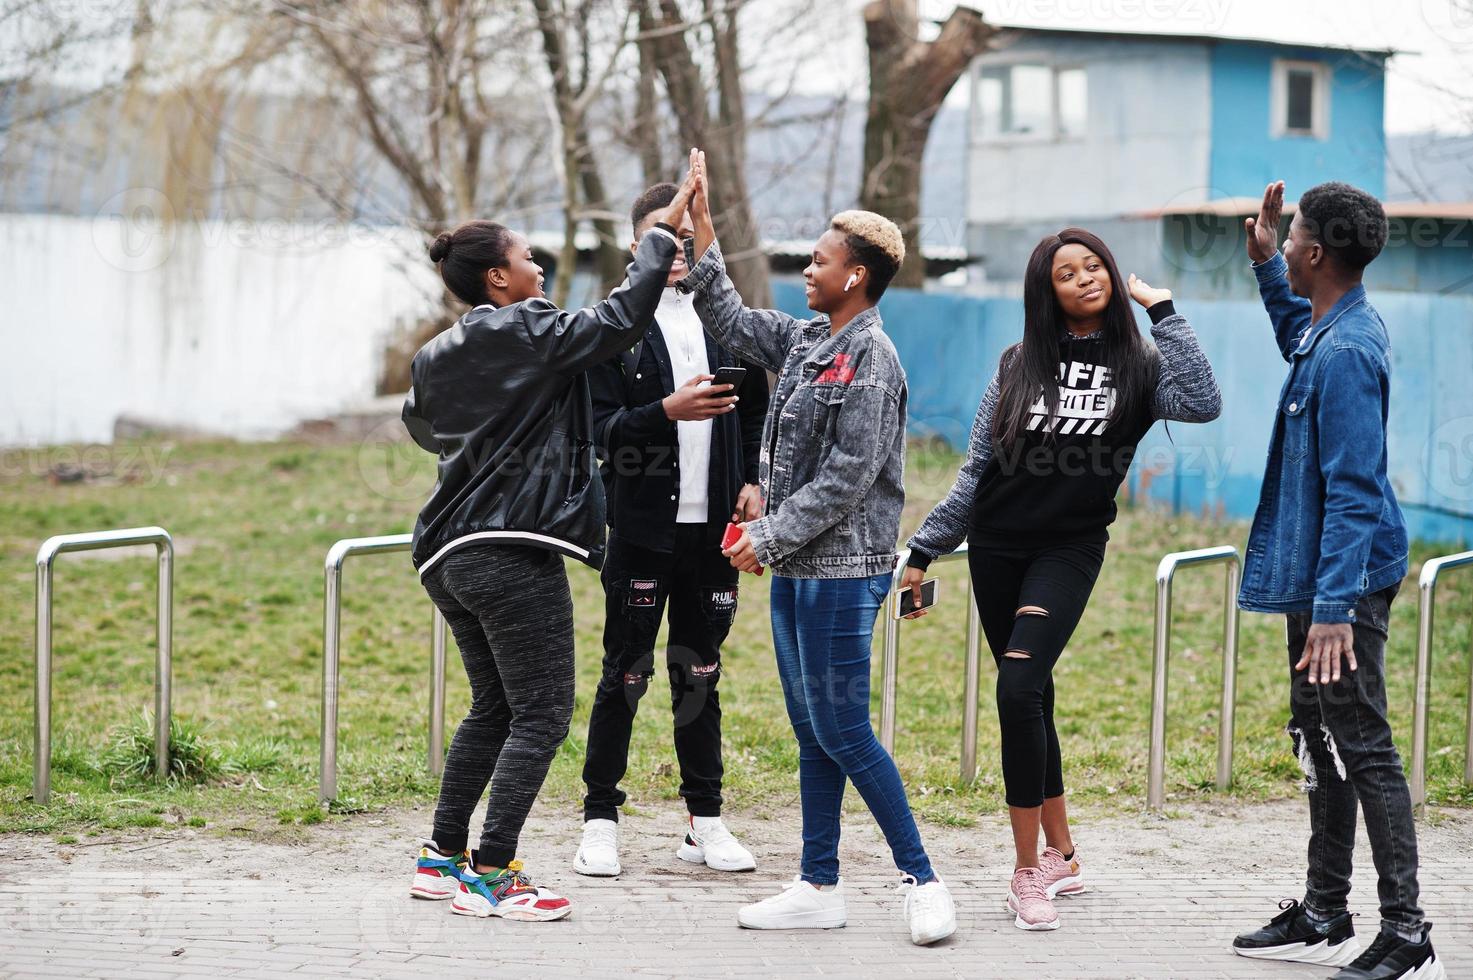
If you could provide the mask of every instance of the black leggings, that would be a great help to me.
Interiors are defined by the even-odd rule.
[[[1079,621],[1100,571],[1104,556],[1104,543],[1079,543],[1036,548],[969,547],[968,559],[981,623],[998,668],[996,697],[1001,733],[1002,764],[1007,804],[1014,807],[1035,807],[1064,793],[1059,743],[1053,719],[1054,696],[1053,669]]]
[[[472,813],[491,784],[477,859],[483,864],[504,868],[516,855],[521,831],[555,755],[567,735],[574,704],[574,639],[572,599],[562,557],[554,552],[521,545],[476,544],[449,553],[423,577],[423,586],[445,617],[459,649],[471,689],[471,707],[465,720],[457,727],[446,758],[432,836],[441,852],[457,852],[466,846]]]

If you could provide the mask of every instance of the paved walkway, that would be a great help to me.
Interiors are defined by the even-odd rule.
[[[732,812],[728,821],[759,855],[759,871],[733,877],[686,865],[672,856],[680,823],[676,804],[663,803],[623,820],[625,876],[617,880],[582,879],[569,870],[578,827],[575,813],[538,808],[523,843],[528,869],[578,903],[573,918],[549,925],[454,917],[445,903],[414,901],[406,894],[414,837],[428,825],[428,811],[370,815],[305,830],[293,843],[247,843],[204,830],[62,847],[32,835],[0,839],[0,976],[389,976],[424,980],[470,970],[541,977],[749,977],[806,975],[1046,978],[1306,978],[1324,976],[1322,968],[1245,961],[1226,952],[1233,933],[1273,912],[1277,898],[1299,894],[1305,815],[1298,801],[1246,807],[1198,807],[1170,819],[1136,816],[1079,821],[1079,841],[1090,884],[1089,894],[1060,902],[1063,927],[1055,933],[1025,933],[1014,929],[1001,901],[1010,864],[1004,823],[990,816],[971,828],[922,827],[930,852],[958,898],[960,929],[952,941],[924,950],[909,945],[882,840],[865,814],[847,814],[843,857],[849,894],[849,927],[825,933],[755,933],[735,928],[735,906],[772,892],[794,870],[796,811],[771,818]],[[1450,978],[1473,975],[1473,812],[1452,812],[1422,826],[1423,895]],[[1353,902],[1363,934],[1376,930],[1373,871],[1362,839]]]

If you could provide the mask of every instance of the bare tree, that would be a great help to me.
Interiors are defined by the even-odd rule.
[[[559,123],[565,180],[564,238],[551,300],[561,307],[567,302],[577,258],[576,235],[584,215],[591,218],[597,237],[595,262],[603,293],[613,288],[623,278],[626,255],[618,238],[588,124],[588,114],[604,92],[604,84],[618,60],[634,18],[631,10],[621,17],[607,50],[599,52],[603,68],[594,74],[594,0],[574,0],[571,8],[566,0],[533,0],[552,86],[553,99]]]
[[[743,92],[737,20],[742,0],[702,0],[700,17],[688,18],[677,0],[634,0],[638,5],[642,41],[647,43],[659,68],[681,140],[687,146],[700,146],[707,152],[711,199],[716,227],[734,284],[749,304],[766,306],[772,303],[768,269],[747,187],[746,162],[747,121]],[[710,81],[703,72],[695,52],[710,51]],[[713,89],[716,113],[711,113]]]
[[[931,42],[920,41],[917,0],[872,0],[864,9],[870,83],[861,184],[861,207],[890,216],[903,230],[908,255],[914,257],[903,266],[894,284],[918,288],[924,284],[925,263],[921,257],[919,220],[923,157],[933,122],[948,93],[995,32],[975,9],[958,6],[941,26],[939,35]]]

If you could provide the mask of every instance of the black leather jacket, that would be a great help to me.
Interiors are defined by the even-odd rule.
[[[602,482],[594,476],[594,439],[589,385],[584,372],[637,342],[651,323],[676,250],[673,234],[646,234],[628,270],[628,282],[592,308],[567,313],[544,299],[532,299],[506,307],[478,306],[419,350],[411,365],[412,386],[401,416],[415,443],[439,456],[437,483],[415,522],[412,558],[421,576],[447,552],[466,544],[496,542],[549,548],[601,568],[605,545],[605,500]]]
[[[597,450],[608,500],[608,518],[612,536],[664,554],[673,551],[677,516],[679,444],[677,424],[666,417],[662,399],[687,379],[674,378],[670,355],[661,330],[655,327],[634,348],[589,371]],[[769,397],[766,370],[743,362],[706,337],[707,360],[711,373],[723,366],[746,367],[747,373],[736,394],[740,397],[736,410],[713,419],[710,455],[707,544],[718,545],[743,485],[758,482],[758,458]]]

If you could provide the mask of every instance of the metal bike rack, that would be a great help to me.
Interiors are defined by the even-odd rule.
[[[1434,625],[1435,591],[1439,576],[1445,570],[1473,564],[1473,550],[1432,559],[1424,564],[1419,577],[1419,618],[1417,652],[1415,666],[1412,762],[1410,791],[1413,805],[1420,811],[1425,811],[1426,791],[1426,764],[1431,656]],[[1473,785],[1473,665],[1470,665],[1470,688],[1465,741],[1464,782]]]
[[[407,534],[339,540],[330,548],[325,562],[324,629],[319,801],[327,803],[337,795],[337,732],[342,576],[344,564],[349,557],[355,555],[411,551],[412,536]],[[439,775],[443,770],[446,637],[446,622],[436,607],[432,616],[431,683],[429,704],[428,770],[433,775]]]
[[[963,723],[961,741],[961,778],[965,783],[975,780],[977,773],[978,700],[980,677],[981,623],[969,577]],[[893,617],[893,604],[899,601],[899,586],[910,552],[906,550],[897,554],[897,566],[892,578],[891,594],[883,607],[883,662],[881,688],[881,714],[879,740],[885,749],[893,754],[895,733],[900,621]],[[956,552],[936,558],[930,566],[957,561],[965,562],[968,548],[963,544]]]
[[[1226,587],[1224,594],[1224,625],[1221,703],[1216,787],[1221,791],[1231,786],[1232,772],[1239,614],[1237,599],[1241,572],[1239,554],[1234,546],[1221,546],[1166,555],[1159,564],[1156,575],[1156,594],[1152,681],[1152,696],[1149,743],[1148,808],[1159,809],[1164,803],[1165,741],[1168,667],[1172,610],[1172,582],[1177,569],[1184,566],[1227,563]]]
[[[169,772],[173,571],[174,550],[171,536],[162,527],[146,527],[59,535],[48,538],[36,553],[36,571],[34,758],[33,801],[38,804],[47,803],[50,793],[53,563],[63,553],[153,544],[157,554],[157,650],[155,668],[155,769],[162,778]]]

